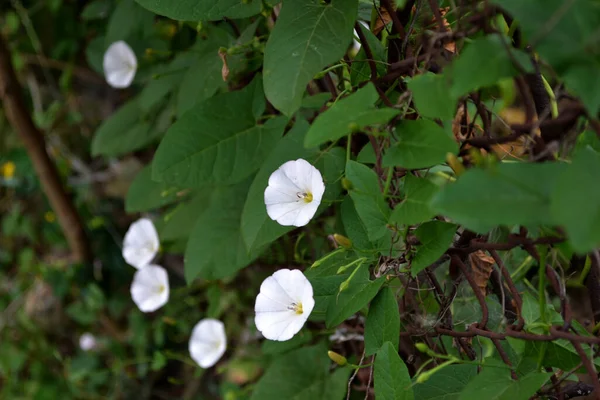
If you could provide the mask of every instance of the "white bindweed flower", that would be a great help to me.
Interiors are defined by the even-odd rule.
[[[166,304],[169,298],[169,286],[168,275],[165,269],[161,266],[150,264],[141,268],[135,273],[132,284],[130,289],[132,298],[135,303],[142,312],[153,312]]]
[[[208,368],[213,366],[224,354],[227,346],[224,325],[221,321],[215,319],[207,318],[198,322],[193,329],[189,344],[189,351],[192,359],[202,368]]]
[[[315,304],[312,287],[309,281],[300,270],[281,269],[277,271],[271,276],[265,279],[261,285],[259,294],[256,299],[255,308],[255,325],[265,338],[278,341],[285,341],[291,339],[303,326],[313,309]]]
[[[160,246],[158,235],[152,221],[146,218],[142,218],[131,224],[124,237],[122,254],[126,262],[138,269],[150,263],[156,255]]]
[[[95,336],[90,333],[86,332],[87,333],[82,334],[79,339],[79,344],[80,348],[84,351],[88,351],[92,350],[97,347],[97,342]]]
[[[111,44],[105,52],[103,60],[103,68],[106,80],[109,84],[111,86],[115,88],[125,88],[131,85],[137,70],[137,60],[135,54],[129,45],[123,41],[118,41]]]
[[[315,214],[322,198],[325,188],[320,171],[302,158],[294,161],[289,161],[280,166],[269,178],[268,185],[264,193],[264,199],[269,217],[284,226],[294,225],[298,227],[306,225]]]

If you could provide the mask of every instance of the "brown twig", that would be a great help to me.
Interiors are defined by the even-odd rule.
[[[0,96],[2,100],[7,118],[22,140],[47,197],[56,215],[73,255],[73,260],[77,262],[85,262],[91,260],[91,250],[85,232],[84,227],[75,207],[66,192],[59,176],[57,169],[47,153],[43,136],[33,122],[22,97],[21,89],[11,62],[11,55],[2,37],[0,37]]]

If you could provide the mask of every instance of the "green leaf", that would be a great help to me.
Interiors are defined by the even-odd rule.
[[[247,265],[257,256],[259,252],[248,253],[242,239],[239,227],[243,205],[246,197],[250,181],[246,180],[238,185],[226,187],[218,187],[213,190],[210,207],[205,208],[197,220],[189,238],[185,253],[185,279],[189,284],[196,278],[209,280],[226,278],[231,276]]]
[[[378,352],[385,342],[391,343],[396,351],[398,350],[400,327],[400,316],[398,307],[398,303],[393,290],[389,287],[384,287],[371,302],[365,325],[365,355],[369,356]]]
[[[455,364],[446,367],[437,372],[423,383],[414,386],[415,399],[440,400],[457,400],[461,392],[464,388],[473,378],[477,376],[477,366],[464,364]]]
[[[347,135],[355,130],[364,128],[366,126],[385,123],[398,114],[400,110],[393,109],[389,108],[385,109],[377,109],[373,107],[374,103],[378,100],[378,95],[373,83],[369,83],[349,96],[338,101],[330,108],[318,116],[311,126],[305,138],[305,148],[314,147],[329,141],[334,141]]]
[[[357,156],[357,157],[356,161],[359,162],[363,164],[376,164],[376,156],[375,151],[371,143],[367,143],[361,150]]]
[[[268,355],[277,355],[285,353],[307,344],[310,343],[313,338],[313,336],[311,332],[307,330],[302,330],[299,332],[289,340],[281,342],[279,341],[267,340],[263,341],[261,348],[262,353]]]
[[[417,250],[411,261],[411,273],[414,277],[421,271],[435,262],[445,253],[452,243],[457,227],[456,225],[440,221],[430,221],[419,226],[414,233],[419,240],[420,244],[416,246]]]
[[[490,86],[502,79],[518,75],[519,71],[513,64],[513,59],[517,61],[525,71],[532,72],[533,67],[528,55],[522,51],[515,49],[511,50],[512,56],[508,54],[509,44],[509,39],[493,34],[475,40],[466,47],[451,65],[446,73],[452,83],[450,93],[453,98],[457,98],[480,88]],[[501,43],[504,39],[506,44]]]
[[[151,179],[151,166],[147,165],[138,173],[129,188],[125,200],[125,211],[129,213],[146,211],[165,206],[176,201],[179,197],[180,189],[172,185],[163,183],[157,183]]]
[[[373,249],[374,246],[368,237],[367,231],[356,210],[353,200],[349,197],[345,197],[340,207],[340,216],[346,236],[352,241],[353,245],[352,249],[361,253]]]
[[[188,201],[179,203],[175,208],[163,214],[159,223],[157,223],[157,230],[162,241],[175,240],[185,238],[187,239],[192,231],[199,216],[203,214],[204,210],[210,206],[212,195],[212,188],[207,187],[200,191]]]
[[[410,120],[401,121],[397,126],[398,142],[388,149],[383,158],[383,167],[399,166],[409,169],[427,168],[444,162],[448,153],[456,154],[458,151],[458,145],[453,139],[452,134],[432,121],[422,119],[414,121]]]
[[[139,98],[134,98],[124,105],[100,125],[94,135],[91,147],[92,156],[119,156],[139,149],[144,147],[162,135],[163,132],[152,128],[150,121],[142,121],[142,111],[139,105]]]
[[[250,0],[246,1],[236,0],[182,0],[174,1],[152,0],[135,0],[142,6],[160,15],[166,16],[172,19],[184,21],[214,21],[223,19],[225,17],[234,19],[249,17],[258,14],[261,10],[261,0]]]
[[[505,366],[500,365],[496,366],[484,366],[482,371],[472,380],[469,383],[461,393],[458,399],[461,400],[484,399],[495,400],[528,400],[543,385],[547,382],[552,374],[548,373],[533,372],[519,378],[519,380],[513,380],[510,375],[510,370]]]
[[[370,241],[376,241],[385,236],[390,234],[387,224],[390,211],[388,206],[384,199],[380,189],[377,176],[373,170],[362,164],[349,160],[346,166],[346,177],[351,183],[352,189],[348,192],[353,201],[357,212],[366,228]]]
[[[406,366],[399,356],[397,351],[392,343],[386,341],[378,352],[375,360],[374,373],[374,385],[378,400],[414,400],[414,395],[411,380]]]
[[[250,400],[278,400],[283,399],[306,400],[323,400],[340,399],[345,395],[348,377],[351,371],[345,368],[339,368],[333,373],[329,374],[330,364],[326,346],[321,343],[314,346],[300,348],[283,354],[275,359],[269,366],[254,388]]]
[[[252,250],[272,242],[284,234],[294,229],[294,226],[282,226],[269,218],[264,201],[264,192],[267,186],[270,175],[280,166],[287,161],[302,158],[312,163],[317,161],[315,165],[322,173],[326,189],[323,200],[319,208],[316,215],[320,214],[330,205],[329,201],[334,200],[340,192],[340,184],[336,183],[341,175],[344,161],[344,151],[340,148],[334,148],[327,152],[319,154],[316,149],[306,150],[302,145],[308,125],[305,120],[299,119],[294,126],[279,142],[265,160],[251,185],[242,216],[241,227],[242,236],[248,249]]]
[[[110,16],[106,30],[106,34],[104,47],[105,49],[111,44],[120,40],[128,41],[138,30],[138,32],[149,23],[152,24],[154,17],[151,13],[141,7],[132,0],[120,0],[115,9]]]
[[[435,215],[435,211],[431,209],[429,203],[433,197],[440,189],[436,184],[425,178],[417,178],[411,174],[407,174],[404,179],[404,185],[405,199],[395,207],[390,217],[390,223],[395,223],[403,225],[412,225],[430,220]]]
[[[579,253],[585,253],[600,247],[600,187],[598,183],[600,179],[600,155],[589,148],[581,151],[574,157],[573,162],[558,178],[551,199],[551,211],[557,223],[564,226],[573,249]]]
[[[365,37],[370,48],[376,65],[377,75],[382,77],[386,72],[387,52],[380,40],[371,31],[360,24],[360,28]],[[350,78],[352,86],[356,86],[360,83],[371,79],[371,73],[370,68],[364,47],[363,45],[352,61]]]
[[[336,293],[329,302],[326,315],[326,326],[329,328],[335,327],[360,310],[371,301],[378,292],[385,279],[385,275],[373,281],[369,281],[369,272],[367,267],[362,265],[350,282],[348,288],[340,293]]]
[[[94,0],[86,5],[80,15],[83,20],[89,20],[102,19],[108,16],[112,6],[111,0]]]
[[[290,116],[300,107],[306,86],[313,77],[326,66],[341,59],[351,41],[353,24],[356,19],[358,0],[333,0],[328,4],[322,4],[317,0],[305,0],[303,1],[286,1],[266,44],[263,69],[265,93],[268,99],[277,109]]]
[[[554,189],[556,178],[564,169],[565,165],[557,163],[502,163],[485,170],[474,168],[467,170],[455,183],[449,184],[437,195],[432,200],[432,207],[437,213],[442,214],[471,229],[481,232],[484,225],[488,228],[498,225],[531,225],[554,224],[550,212],[550,195]]]
[[[257,170],[283,133],[287,121],[283,116],[268,120],[264,125],[255,125],[255,120],[262,112],[260,106],[255,110],[255,90],[260,89],[256,80],[242,91],[225,93],[214,97],[192,108],[168,130],[157,151],[153,161],[153,179],[175,183],[185,187],[197,187],[207,184],[231,184],[239,182]]]
[[[407,86],[412,92],[415,105],[421,116],[431,118],[439,118],[444,121],[452,120],[456,111],[456,106],[457,98],[451,95],[447,77],[442,74],[438,75],[427,72],[427,73],[416,76],[408,82]]]
[[[575,95],[579,96],[591,115],[596,115],[600,110],[600,81],[597,77],[600,66],[597,62],[593,64],[589,63],[585,64],[575,65],[569,68],[563,76],[566,86],[573,91]]]

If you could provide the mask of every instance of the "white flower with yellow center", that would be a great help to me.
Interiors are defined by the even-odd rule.
[[[320,204],[325,188],[320,171],[302,158],[294,161],[289,161],[280,166],[269,178],[268,185],[264,193],[264,199],[269,217],[284,226],[305,226],[315,214]]]
[[[215,319],[207,318],[198,322],[193,329],[189,344],[189,351],[192,359],[202,368],[211,368],[222,357],[225,352],[227,347],[225,330],[224,325],[221,321]]]
[[[255,325],[265,338],[277,341],[285,341],[291,339],[304,325],[315,305],[312,286],[308,280],[300,270],[281,269],[277,271],[271,276],[265,279],[261,285],[259,294],[256,299],[255,308]]]
[[[156,230],[151,220],[146,218],[142,218],[131,224],[125,235],[123,243],[122,255],[127,263],[138,269],[150,263],[156,255],[160,246],[159,238]]]
[[[137,59],[134,52],[129,45],[123,41],[118,41],[111,44],[106,51],[103,58],[103,68],[106,80],[109,85],[115,88],[125,88],[131,85],[137,70]]]
[[[162,267],[157,265],[149,264],[139,269],[135,273],[132,284],[130,289],[132,298],[135,303],[142,312],[154,312],[168,302],[169,296],[169,283],[167,271]]]

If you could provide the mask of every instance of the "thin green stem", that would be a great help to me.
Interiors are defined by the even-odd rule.
[[[394,171],[394,167],[389,167],[384,187],[383,195],[384,197],[388,194],[391,183],[392,178]]]

